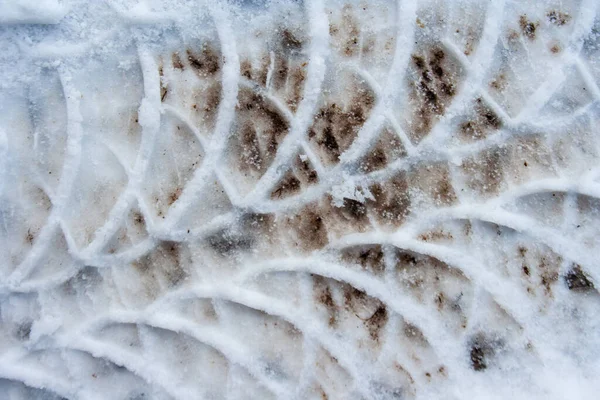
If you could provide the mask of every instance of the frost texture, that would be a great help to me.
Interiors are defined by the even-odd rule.
[[[592,399],[600,388],[600,270],[600,139],[599,135],[600,25],[597,1],[403,1],[205,2],[119,2],[18,2],[2,6],[0,78],[0,398],[141,399],[306,399],[464,399],[469,398]]]

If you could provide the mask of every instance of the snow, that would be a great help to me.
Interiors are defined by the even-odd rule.
[[[0,23],[5,24],[58,24],[68,11],[58,0],[39,0],[34,3],[26,0],[15,0],[13,1],[3,1],[0,5]]]
[[[600,274],[596,264],[600,250],[600,35],[600,4],[595,0],[541,1],[336,0],[164,1],[17,0],[0,2],[0,260],[0,399],[269,399],[595,399],[600,388]]]

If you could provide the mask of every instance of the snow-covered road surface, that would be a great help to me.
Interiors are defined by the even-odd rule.
[[[235,1],[17,0],[0,5],[0,399],[595,399],[600,388],[600,21],[598,0],[491,1],[373,0]]]

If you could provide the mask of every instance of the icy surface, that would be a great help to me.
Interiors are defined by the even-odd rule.
[[[600,78],[600,16],[598,0],[490,1],[219,1],[18,1],[0,1],[0,399],[596,399],[600,389]]]

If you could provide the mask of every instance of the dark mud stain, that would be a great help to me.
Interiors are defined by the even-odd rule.
[[[503,166],[508,157],[507,149],[498,148],[496,149],[487,150],[476,156],[463,161],[462,168],[466,175],[466,182],[469,188],[477,192],[481,195],[486,196],[497,194],[501,189],[504,177]]]
[[[344,249],[341,253],[341,257],[344,262],[351,264],[359,264],[363,269],[376,274],[380,274],[384,272],[385,266],[383,250],[381,245],[374,245],[372,246],[357,246]]]
[[[155,279],[160,275],[165,277],[168,281],[170,285],[174,286],[179,284],[187,278],[188,274],[182,265],[181,249],[182,245],[180,243],[171,241],[162,241],[156,246],[155,250],[132,264],[138,271]]]
[[[167,200],[167,204],[170,206],[178,200],[183,190],[181,187],[179,187],[169,194]]]
[[[445,164],[441,163],[421,163],[409,172],[409,185],[414,192],[415,188],[425,195],[437,206],[448,206],[457,202],[457,197],[452,185],[449,167]]]
[[[558,274],[556,273],[553,273],[549,274],[542,274],[541,279],[541,283],[544,288],[546,296],[547,295],[551,295],[552,292],[551,287],[554,282],[558,279]]]
[[[471,55],[477,42],[478,42],[478,37],[481,35],[474,28],[470,27],[469,26],[466,30],[465,37],[465,43],[463,53],[467,56]],[[459,33],[461,32],[456,32]]]
[[[360,50],[360,30],[359,25],[354,15],[354,11],[352,5],[345,5],[342,11],[341,20],[336,23],[332,23],[329,28],[330,34],[333,39],[334,46],[343,56],[350,57],[356,56]]]
[[[469,291],[468,279],[459,271],[451,267],[442,261],[433,257],[398,249],[396,251],[396,276],[400,285],[409,290],[417,300],[425,304],[433,303],[437,307],[438,311],[453,314],[461,319],[465,318],[462,306],[464,291]],[[446,292],[446,282],[453,282],[464,289],[459,293],[455,292],[451,293]]]
[[[283,50],[285,54],[292,54],[297,53],[302,50],[303,46],[303,41],[295,33],[288,29],[282,29],[281,34],[281,38],[280,45]]]
[[[475,117],[468,121],[460,125],[460,133],[463,139],[478,140],[487,137],[490,132],[500,129],[502,125],[501,121],[497,114],[489,108],[489,106],[485,105],[482,99],[478,98],[475,105]]]
[[[133,209],[128,212],[127,220],[123,226],[117,231],[107,246],[106,251],[109,254],[114,254],[121,250],[130,246],[135,243],[139,242],[142,238],[147,237],[147,231],[145,217],[138,209]]]
[[[250,112],[254,117],[262,119],[269,123],[270,133],[273,138],[283,135],[289,128],[287,121],[285,119],[262,95],[244,91],[240,99],[241,104],[240,108],[244,113],[244,110]]]
[[[443,292],[438,292],[435,297],[435,303],[438,309],[438,311],[441,311],[444,307],[446,300],[445,296]]]
[[[328,308],[334,308],[335,304],[332,297],[331,292],[328,286],[324,287],[326,288],[319,294],[318,301],[323,304]]]
[[[313,287],[315,299],[318,303],[323,305],[327,311],[329,316],[328,323],[329,327],[334,327],[337,325],[338,317],[338,308],[333,298],[329,285],[327,281],[324,277],[316,275],[311,275],[313,278]]]
[[[463,228],[463,232],[468,238],[473,233],[471,221],[465,219]]]
[[[351,35],[345,42],[343,46],[343,52],[347,57],[351,57],[355,55],[357,52],[359,48],[359,43],[358,36],[354,35]]]
[[[329,28],[329,35],[331,36],[335,36],[339,34],[340,30],[338,25],[336,24],[330,23]]]
[[[338,158],[341,153],[340,152],[339,146],[333,134],[332,128],[328,126],[323,129],[322,133],[318,139],[318,144],[323,147],[328,154],[331,159],[335,162]],[[316,132],[312,131],[309,134],[309,138],[311,139],[316,136]]]
[[[28,321],[20,323],[16,328],[15,335],[15,337],[20,341],[25,341],[29,340],[33,323],[32,321]]]
[[[310,251],[323,248],[329,241],[326,226],[322,216],[317,211],[319,206],[315,205],[309,205],[299,213],[289,218],[287,222],[290,230],[294,233],[293,239],[294,245],[304,251]]]
[[[145,228],[145,219],[142,213],[138,211],[132,211],[130,215],[132,220],[137,227],[141,228]]]
[[[456,71],[453,70],[452,62],[441,47],[434,46],[426,54],[412,54],[412,64],[414,79],[411,83],[413,91],[413,96],[417,104],[416,113],[413,117],[413,121],[408,132],[414,141],[419,142],[431,129],[435,119],[444,114],[445,109],[450,99],[455,95],[456,89]]]
[[[327,394],[321,386],[319,386],[318,391],[321,400],[328,400],[329,398]]]
[[[349,285],[344,285],[344,304],[347,309],[355,312],[359,312],[366,302],[368,301],[369,297],[365,292],[354,287]]]
[[[479,371],[487,369],[487,365],[485,353],[482,347],[478,344],[473,344],[471,348],[470,353],[471,366],[475,371]]]
[[[207,243],[216,253],[222,256],[229,256],[238,254],[241,252],[245,252],[251,249],[254,243],[254,239],[251,237],[227,230],[223,230],[207,238]]]
[[[525,257],[528,251],[528,249],[527,248],[523,246],[519,246],[518,248],[518,252],[520,257]]]
[[[248,213],[240,216],[240,224],[243,230],[251,231],[255,233],[266,234],[272,233],[276,229],[275,218],[274,214],[254,213]]]
[[[173,67],[173,68],[177,69],[182,70],[184,69],[184,65],[182,61],[178,52],[174,52],[176,53],[173,53],[171,59]]]
[[[378,341],[382,330],[388,321],[388,312],[385,304],[378,299],[370,296],[362,290],[347,284],[343,285],[344,306],[345,310],[349,312],[362,321],[370,336],[374,341]]]
[[[278,227],[275,216],[274,214],[258,213],[247,213],[240,216],[237,222],[239,229],[238,237],[246,238],[253,252],[257,251],[261,249],[261,244],[266,244],[269,246],[276,246],[280,238],[278,234]]]
[[[393,177],[388,181],[384,182],[376,183],[370,186],[369,190],[375,199],[368,199],[366,203],[368,211],[372,213],[380,224],[391,227],[396,227],[401,225],[404,221],[410,210],[411,202],[408,189],[408,183],[405,174],[400,174]]]
[[[544,290],[544,294],[548,296],[552,296],[552,287],[554,283],[558,280],[559,276],[559,266],[563,259],[559,256],[555,257],[550,257],[542,256],[539,261],[538,269],[540,276],[540,282]]]
[[[382,169],[386,167],[387,163],[387,155],[382,147],[376,147],[369,151],[368,151],[361,164],[361,170],[367,173]]]
[[[171,268],[164,268],[164,272],[167,278],[172,285],[175,285],[181,282],[187,277],[187,273],[181,266],[180,248],[180,244],[176,242],[162,242],[158,249],[162,254],[164,258],[171,260],[173,264]],[[163,268],[165,265],[163,263]]]
[[[368,173],[384,169],[388,164],[406,156],[406,151],[403,144],[395,133],[389,127],[385,127],[381,133],[375,145],[369,150],[366,153],[359,162],[358,168],[364,173]]]
[[[502,347],[502,341],[495,339],[491,339],[487,337],[482,333],[478,333],[469,340],[469,356],[472,369],[476,371],[482,371],[488,368],[493,358]]]
[[[550,52],[554,54],[556,54],[560,52],[561,51],[561,47],[560,46],[555,44],[550,47]]]
[[[205,90],[205,95],[204,100],[202,104],[202,110],[206,113],[209,120],[209,124],[213,126],[221,99],[222,93],[222,87],[219,81]]]
[[[403,331],[404,335],[409,339],[420,346],[426,346],[428,343],[424,335],[420,329],[414,325],[406,322],[404,324]]]
[[[159,71],[160,77],[160,92],[161,102],[164,102],[168,93],[168,89],[164,82],[163,71],[162,73],[162,68],[161,66]]]
[[[259,61],[258,65],[254,65],[249,59],[243,59],[240,63],[240,75],[254,82],[263,87],[266,87],[267,82],[267,78],[270,65],[270,58],[265,54]]]
[[[35,230],[34,232],[31,228],[29,229],[28,229],[26,234],[25,237],[25,242],[32,246],[35,239]]]
[[[385,305],[381,305],[370,318],[367,319],[364,323],[368,330],[371,338],[375,341],[378,341],[382,330],[385,326],[388,320],[388,314],[387,309]]]
[[[349,232],[365,232],[370,225],[366,205],[356,200],[347,198],[343,198],[341,204],[334,201],[330,195],[326,195],[322,203],[322,215],[329,233],[334,237],[338,237]]]
[[[262,95],[254,93],[248,90],[242,90],[239,95],[238,114],[238,123],[237,134],[233,136],[236,142],[234,146],[237,150],[240,171],[251,169],[262,174],[274,158],[279,146],[289,129],[288,123],[278,111]]]
[[[192,89],[192,94],[191,103],[189,106],[194,116],[194,120],[201,122],[202,126],[207,133],[211,132],[215,125],[222,94],[222,86],[220,80],[212,79],[213,80],[208,80],[199,88]]]
[[[444,231],[443,229],[438,229],[440,230],[435,230],[429,231],[418,236],[418,239],[427,242],[437,242],[447,240],[451,240],[453,239],[453,235],[449,232]]]
[[[287,58],[276,57],[274,63],[274,68],[273,73],[271,79],[271,83],[274,89],[277,90],[284,89],[287,81],[289,70],[289,62]]]
[[[242,126],[239,132],[239,140],[241,148],[239,159],[242,169],[249,168],[258,171],[262,170],[263,158],[262,160],[260,144],[255,128],[249,123]]]
[[[569,290],[580,292],[586,292],[594,290],[595,288],[594,284],[584,272],[579,264],[573,264],[571,268],[568,272],[565,277],[565,281]]]
[[[308,136],[310,141],[317,144],[326,163],[333,164],[337,163],[341,154],[348,149],[357,136],[358,132],[370,114],[375,102],[375,96],[372,91],[360,85],[357,85],[353,91],[353,97],[349,99],[345,105],[336,103],[331,103],[327,104],[320,109],[315,117],[313,125],[310,129]]]
[[[190,65],[200,77],[205,77],[212,76],[219,72],[221,67],[221,58],[218,52],[209,45],[206,44],[201,47],[200,52],[195,51],[191,49],[187,49],[187,58]]]
[[[245,59],[240,62],[240,75],[250,80],[252,80],[253,75],[252,66],[251,62],[249,60]]]
[[[301,183],[292,172],[288,172],[281,180],[275,188],[270,195],[271,199],[280,199],[285,198],[291,196],[300,192],[301,188]]]
[[[490,87],[499,92],[502,92],[507,86],[507,79],[505,74],[501,73],[495,79],[490,82]]]
[[[305,69],[306,63],[304,63],[298,67],[293,67],[289,76],[289,87],[290,91],[286,97],[286,102],[291,111],[295,112],[303,98],[304,84],[306,77],[306,73]]]
[[[366,220],[366,206],[362,203],[354,199],[344,198],[342,207],[340,207],[340,211],[343,216],[347,219],[353,221]]]
[[[312,164],[307,158],[303,160],[299,155],[295,160],[294,164],[294,168],[297,176],[304,185],[310,185],[314,184],[318,182],[318,174],[314,169]]]
[[[522,15],[519,19],[519,24],[522,34],[530,40],[534,40],[536,37],[536,32],[538,25],[539,27],[539,22],[535,23],[529,20],[528,19],[526,15]]]
[[[562,26],[566,24],[570,21],[572,17],[567,13],[564,13],[560,11],[556,10],[550,10],[546,15],[548,19],[549,22],[553,24],[558,26]]]

